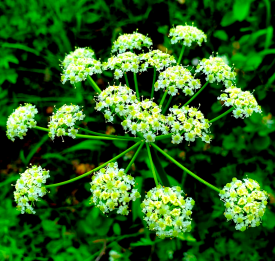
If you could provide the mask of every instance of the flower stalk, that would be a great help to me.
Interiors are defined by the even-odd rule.
[[[133,73],[134,79],[135,88],[137,99],[140,100],[140,96],[138,86],[137,77],[136,73]]]
[[[85,177],[96,171],[100,170],[100,169],[105,167],[106,166],[110,163],[115,161],[126,154],[127,153],[135,148],[140,145],[142,141],[138,142],[129,148],[112,159],[101,165],[96,168],[85,173],[79,176],[72,179],[66,181],[45,186],[46,188],[55,187],[71,183],[75,181]]]
[[[95,91],[95,92],[99,94],[100,92],[101,94],[101,90],[91,77],[89,74],[87,77],[89,83]]]
[[[151,97],[150,95],[151,99],[152,99],[154,95],[154,87],[156,79],[156,67],[154,67],[153,80],[152,84]]]
[[[158,186],[158,182],[156,173],[152,158],[151,151],[150,153],[150,148],[148,143],[146,143],[146,146],[147,150],[150,163],[151,169],[153,176],[156,186]],[[153,146],[153,143],[152,144]]]
[[[207,182],[186,168],[172,157],[165,152],[156,145],[154,143],[150,144],[157,150],[176,165],[185,171],[190,175],[204,184],[217,192],[221,192],[219,191],[221,190],[216,187]]]
[[[142,141],[136,152],[132,158],[130,162],[126,168],[125,171],[125,173],[127,173],[131,167],[138,155],[144,144],[144,141]]]

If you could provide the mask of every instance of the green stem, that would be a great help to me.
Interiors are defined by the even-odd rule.
[[[161,108],[163,103],[164,103],[166,97],[168,93],[168,92],[169,91],[165,90],[160,103],[159,106]]]
[[[236,108],[233,107],[231,108],[222,114],[215,118],[209,121],[209,123],[212,123],[225,116],[231,112]]]
[[[185,45],[182,45],[181,53],[180,54],[177,64],[179,65],[181,61],[182,57],[184,53],[185,47]]]
[[[152,158],[154,162],[155,167],[161,181],[164,186],[169,187],[171,186],[168,179],[167,175],[164,169],[161,164],[161,162],[158,156],[156,149],[153,148],[152,153]]]
[[[144,144],[144,142],[143,140],[136,152],[132,158],[130,162],[125,170],[125,173],[127,173],[134,162],[139,153],[142,148]]]
[[[115,135],[110,135],[102,133],[100,133],[92,131],[86,129],[75,125],[75,127],[79,129],[88,133],[94,134],[95,135],[108,137],[117,138],[128,140],[139,141],[140,139],[136,137],[130,137]]]
[[[102,91],[101,90],[91,77],[91,76],[88,75],[87,80],[88,78],[88,81],[95,91],[97,93],[101,93]]]
[[[138,101],[140,101],[140,98],[138,86],[137,77],[136,73],[133,73],[134,77],[135,88],[136,94]]]
[[[150,163],[151,167],[151,169],[154,179],[156,186],[158,186],[158,182],[156,174],[154,165],[153,164],[152,158],[149,145],[147,142],[146,145],[147,150]]]
[[[127,86],[130,87],[127,75],[126,71],[124,74],[124,75],[126,83]]]
[[[154,95],[154,88],[156,77],[156,68],[154,67],[153,82],[152,83],[151,98],[152,99]]]
[[[202,92],[204,88],[208,85],[209,81],[207,81],[204,85],[198,92],[193,95],[191,99],[186,102],[183,106],[186,106],[187,105],[197,97],[200,93],[201,92]]]
[[[169,99],[162,113],[165,114],[173,98],[173,97],[174,96],[170,95]]]
[[[112,159],[103,164],[96,168],[79,176],[69,180],[62,182],[54,184],[44,186],[46,187],[46,188],[59,186],[62,185],[68,184],[75,181],[85,177],[96,171],[97,171],[102,168],[126,154],[126,153],[130,151],[139,145],[140,145],[141,141],[139,142],[138,142],[129,148]]]
[[[106,137],[104,136],[94,136],[88,135],[76,134],[76,137],[79,138],[84,138],[96,140],[114,140],[127,141],[129,141],[124,138],[123,139],[121,138]],[[37,127],[33,127],[36,129],[49,132],[49,129],[43,128],[44,127],[35,126]],[[66,136],[68,136],[67,132],[65,135]]]
[[[207,182],[186,168],[178,162],[172,157],[165,152],[156,145],[153,143],[152,142],[152,146],[166,157],[176,165],[185,171],[190,175],[192,176],[207,186],[218,192],[221,190],[216,187]]]

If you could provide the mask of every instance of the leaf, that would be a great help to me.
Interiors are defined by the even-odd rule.
[[[128,145],[128,141],[127,140],[123,141],[115,141],[117,140],[113,141],[113,144],[117,147],[121,149],[126,149]]]
[[[226,136],[223,141],[222,145],[225,149],[230,150],[234,148],[235,146],[235,138],[233,134],[229,134],[231,135]]]
[[[169,182],[171,186],[182,186],[180,184],[176,179],[169,175],[167,175],[168,179]]]
[[[179,239],[183,241],[196,242],[196,239],[189,233],[180,233],[178,236]]]
[[[103,142],[98,140],[87,140],[82,142],[81,142],[76,145],[73,146],[69,148],[62,151],[61,153],[67,153],[79,150],[89,150],[93,151],[100,150],[102,146],[106,146],[107,145]]]
[[[221,22],[221,26],[225,27],[230,25],[236,21],[235,15],[234,17],[232,10],[231,12],[226,13],[224,17],[223,17]]]
[[[253,145],[255,149],[259,150],[263,150],[268,148],[271,143],[270,137],[268,136],[262,136],[257,138],[253,141]]]
[[[121,235],[121,229],[118,223],[115,223],[113,226],[113,230],[116,235]]]
[[[53,159],[51,158],[57,159],[63,161],[65,161],[67,163],[71,162],[66,158],[58,153],[47,153],[43,155],[42,158],[45,159]]]
[[[157,239],[159,240],[152,241],[149,239],[145,238],[141,238],[140,241],[133,243],[130,244],[130,245],[135,247],[138,246],[144,246],[153,245],[157,243],[162,241],[162,239]]]
[[[249,12],[251,1],[249,0],[235,0],[235,2],[233,6],[233,10],[234,16],[238,21],[243,21],[247,16]]]
[[[7,48],[12,48],[19,49],[29,52],[33,53],[38,56],[39,54],[39,52],[38,51],[34,49],[19,43],[9,43],[5,42],[0,46]]]
[[[221,40],[226,41],[228,40],[228,36],[224,30],[218,30],[214,32],[213,36]]]
[[[267,208],[265,213],[262,219],[262,226],[267,228],[268,229],[274,229],[275,225],[275,213],[272,212]]]
[[[273,34],[273,27],[271,26],[270,25],[267,29],[266,35],[265,48],[266,49],[268,49],[272,42]]]

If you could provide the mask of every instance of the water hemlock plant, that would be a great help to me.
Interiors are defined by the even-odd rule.
[[[245,178],[241,181],[235,178],[222,189],[217,188],[186,168],[156,144],[160,140],[169,139],[176,146],[184,141],[190,144],[199,138],[206,143],[211,143],[211,125],[216,121],[232,112],[234,117],[243,119],[250,116],[254,113],[261,113],[261,109],[254,97],[249,91],[243,91],[235,85],[236,73],[221,57],[210,56],[201,60],[195,68],[185,67],[181,65],[184,50],[194,44],[202,45],[207,39],[206,35],[193,25],[179,25],[170,30],[171,44],[180,44],[182,48],[178,59],[159,50],[152,50],[152,41],[149,37],[136,32],[119,36],[112,46],[111,57],[104,62],[95,59],[93,50],[89,48],[79,48],[67,55],[61,65],[63,72],[61,76],[61,82],[74,84],[81,81],[88,81],[96,93],[95,98],[95,110],[101,112],[106,122],[113,122],[115,117],[120,120],[124,131],[132,135],[122,136],[108,135],[79,127],[77,124],[85,118],[85,110],[76,105],[64,105],[56,110],[51,117],[47,128],[38,126],[34,116],[38,113],[35,105],[29,104],[22,105],[11,114],[7,121],[7,137],[13,141],[18,137],[22,140],[29,129],[33,128],[47,132],[52,140],[58,137],[69,136],[74,139],[79,138],[116,141],[132,141],[136,143],[105,163],[75,178],[59,183],[45,185],[47,179],[50,175],[49,171],[38,166],[33,166],[25,171],[16,182],[14,196],[18,208],[22,213],[35,214],[34,202],[47,193],[47,188],[64,185],[92,174],[91,189],[91,202],[105,214],[115,211],[119,215],[128,215],[129,211],[128,207],[129,203],[141,197],[140,192],[135,187],[135,178],[129,174],[129,170],[141,150],[145,145],[147,151],[151,170],[155,185],[145,196],[140,207],[149,229],[155,232],[160,238],[171,237],[176,237],[182,233],[191,231],[191,217],[195,202],[191,197],[186,198],[182,188],[178,186],[171,186],[165,174],[158,173],[152,155],[152,150],[159,152],[173,163],[196,179],[217,192],[225,207],[224,215],[226,220],[234,221],[236,230],[244,231],[249,227],[259,226],[267,204],[267,193],[261,190],[257,181]],[[217,98],[229,109],[211,120],[205,118],[203,114],[197,107],[188,105],[212,82],[220,83],[224,88],[221,95]],[[153,71],[152,82],[149,93],[151,97],[144,97],[140,95],[137,75],[147,71]],[[93,74],[99,74],[107,70],[113,71],[114,78],[117,84],[108,86],[105,90],[101,90],[92,78]],[[126,169],[121,169],[115,161],[130,151],[136,150]],[[184,104],[170,106],[173,97],[178,93],[189,99]],[[129,84],[127,73],[133,73],[134,84]],[[161,97],[157,103],[154,98],[155,92],[161,92]],[[120,81],[124,77],[126,85]]]

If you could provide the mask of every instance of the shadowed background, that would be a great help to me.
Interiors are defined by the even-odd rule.
[[[275,6],[275,1],[231,0],[209,1],[181,0],[177,1],[133,0],[88,1],[64,0],[6,0],[0,3],[0,102],[1,147],[0,164],[0,260],[51,260],[58,261],[109,260],[110,249],[122,254],[117,260],[182,260],[186,261],[207,260],[274,260],[274,228],[275,224],[274,163],[274,80],[275,46],[273,36],[274,16],[271,11]],[[202,47],[194,46],[185,53],[183,64],[196,64],[198,60],[217,52],[226,56],[230,65],[235,67],[237,74],[237,86],[254,94],[263,111],[262,115],[256,114],[246,120],[236,119],[229,115],[211,125],[213,140],[209,146],[198,140],[189,146],[185,143],[175,146],[168,141],[159,142],[160,147],[168,150],[170,155],[199,176],[220,188],[234,177],[241,179],[247,176],[256,180],[269,194],[269,204],[261,226],[242,232],[236,231],[232,222],[227,222],[223,215],[224,208],[216,192],[201,184],[159,155],[172,185],[180,184],[185,192],[196,201],[193,213],[192,231],[181,238],[160,240],[144,227],[138,199],[132,206],[132,211],[127,218],[114,214],[105,217],[95,208],[89,204],[90,192],[90,176],[64,186],[53,188],[36,206],[37,215],[21,215],[16,210],[13,198],[14,184],[29,163],[40,165],[50,170],[51,177],[46,184],[60,182],[82,174],[107,161],[131,145],[124,142],[83,141],[67,138],[51,141],[46,134],[32,129],[23,140],[16,139],[14,143],[7,139],[5,135],[7,117],[21,104],[28,102],[37,106],[39,114],[36,118],[39,126],[45,127],[55,107],[71,103],[83,106],[86,117],[82,127],[86,125],[92,130],[118,134],[124,134],[120,124],[105,124],[102,114],[94,111],[94,90],[86,83],[78,84],[76,89],[68,83],[60,84],[60,61],[75,47],[90,47],[95,51],[97,59],[104,61],[109,57],[112,43],[121,33],[131,33],[136,30],[152,38],[155,49],[166,50],[178,58],[180,45],[171,45],[167,35],[172,26],[191,22],[206,33],[208,38]],[[191,105],[200,107],[206,118],[211,119],[225,111],[217,99],[224,87],[211,83]],[[130,172],[137,180],[142,195],[154,186],[146,151],[142,150]],[[144,95],[150,93],[153,73],[149,71],[137,77]],[[102,90],[113,82],[112,73],[106,72],[93,78]],[[133,153],[129,153],[118,161],[120,167],[126,167]],[[183,96],[177,96],[172,105],[187,101]],[[128,78],[133,86],[133,78]]]

